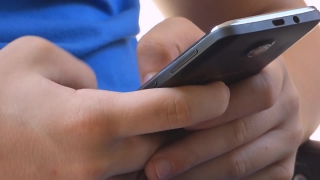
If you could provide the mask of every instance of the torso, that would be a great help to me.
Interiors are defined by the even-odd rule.
[[[139,7],[138,0],[40,0],[0,0],[0,48],[19,37],[27,35],[34,35],[42,37],[52,42],[86,62],[92,68],[96,74],[99,88],[102,89],[116,91],[131,91],[136,90],[139,86],[139,82],[136,59],[136,41],[135,37],[139,29],[138,25]]]

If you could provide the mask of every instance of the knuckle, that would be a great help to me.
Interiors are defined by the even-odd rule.
[[[270,173],[271,178],[270,179],[284,180],[288,180],[292,179],[294,173],[294,169],[290,166],[287,164],[278,164],[274,166],[272,171],[274,171]]]
[[[258,91],[261,95],[263,104],[263,109],[268,109],[272,107],[275,103],[277,100],[277,95],[278,95],[274,85],[274,83],[269,75],[265,73],[261,73],[256,79],[255,84]]]
[[[94,135],[95,134],[99,136],[99,137],[103,137],[107,140],[111,140],[115,138],[119,135],[120,135],[121,128],[117,122],[120,120],[109,112],[115,112],[110,109],[113,107],[114,109],[116,96],[115,94],[114,96],[107,99],[108,100],[104,99],[98,97],[94,98],[96,102],[98,109],[102,109],[105,110],[101,112],[97,112],[97,110],[91,107],[85,108],[88,109],[86,113],[87,113],[85,121],[88,125],[87,127],[89,132]],[[103,107],[109,107],[108,110],[111,110],[109,111],[107,113],[107,108]]]
[[[28,43],[41,40],[44,39],[38,36],[23,36],[19,38],[14,41],[19,41],[30,42]]]
[[[112,123],[110,119],[107,115],[107,112],[103,119],[97,115],[97,113],[99,106],[104,107],[108,107],[105,101],[100,98],[94,97],[90,97],[90,101],[82,95],[86,94],[86,90],[78,90],[73,101],[71,106],[69,106],[73,108],[69,112],[69,118],[68,124],[66,127],[68,132],[72,133],[79,138],[89,139],[94,137],[98,141],[102,136],[106,138],[112,138],[117,129]],[[89,142],[94,144],[94,141]]]
[[[138,56],[141,55],[143,55],[151,49],[151,50],[155,50],[156,49],[155,47],[157,46],[154,42],[149,40],[146,36],[143,36],[139,41],[137,45],[137,52]]]
[[[303,126],[304,127],[300,118],[300,116],[299,116],[294,120],[297,121],[297,122],[295,126],[296,127],[291,128],[292,130],[292,135],[291,135],[293,142],[297,147],[300,146],[301,143],[303,139],[304,130]]]
[[[283,104],[283,107],[285,107],[287,112],[291,112],[289,113],[295,112],[299,113],[300,107],[300,98],[298,93],[297,90],[293,90],[293,91],[289,93],[290,94],[284,92],[284,94],[286,97]]]
[[[137,46],[137,54],[139,58],[139,60],[142,58],[148,58],[148,60],[152,60],[156,57],[161,60],[167,62],[172,60],[175,58],[185,50],[177,43],[178,39],[172,40],[174,39],[170,38],[160,30],[164,30],[161,28],[154,28],[142,37],[139,41],[139,42]],[[164,22],[167,23],[175,25],[179,24],[179,27],[195,27],[192,22],[185,18],[181,17],[173,17],[165,20]]]
[[[303,137],[303,132],[304,134],[303,126],[301,125],[299,125],[294,128],[293,129],[292,135],[291,135],[294,146],[295,144],[297,149],[300,144],[301,144]]]
[[[186,97],[182,95],[179,95],[174,98],[167,101],[166,100],[165,107],[167,109],[166,118],[169,124],[174,126],[174,127],[178,126],[179,127],[190,125],[194,122],[193,121],[191,109],[191,103]]]
[[[298,94],[294,94],[290,97],[290,101],[288,105],[290,106],[289,108],[294,111],[299,112],[301,104],[300,103],[300,99]]]
[[[231,138],[233,142],[234,145],[240,145],[246,142],[248,136],[250,137],[251,132],[252,134],[253,129],[251,121],[247,121],[244,119],[239,119],[233,123],[233,136],[231,136]]]
[[[73,109],[70,111],[70,115],[68,123],[64,127],[64,131],[65,131],[69,134],[73,134],[78,137],[82,137],[85,136],[90,135],[91,130],[90,125],[91,119],[88,114],[81,106],[77,105],[75,105]]]
[[[27,51],[26,58],[17,58],[17,60],[21,60],[18,62],[22,61],[22,63],[28,63],[37,64],[47,60],[49,55],[55,54],[57,47],[47,40],[43,38],[34,36],[25,36],[18,39],[13,43],[17,45],[17,47],[22,46],[25,51]],[[27,59],[29,61],[24,61]],[[27,43],[27,47],[26,45]]]
[[[302,140],[304,131],[303,126],[300,115],[300,101],[299,96],[296,90],[289,92],[283,92],[283,94],[286,97],[282,98],[282,104],[283,112],[287,114],[287,118],[285,119],[284,126],[289,126],[285,129],[281,127],[280,131],[285,137],[290,144],[294,146],[299,146]]]
[[[148,61],[157,62],[158,59],[164,62],[167,62],[172,60],[180,54],[177,50],[175,44],[173,44],[173,42],[162,39],[156,38],[151,37],[146,35],[147,36],[142,37],[137,46],[137,54],[139,61],[139,63],[146,63],[143,61]]]
[[[46,40],[40,37],[34,36],[24,36],[15,40],[4,49],[8,49],[10,51],[9,49],[16,51],[17,51],[18,48],[19,53],[14,54],[10,53],[11,54],[9,55],[14,57],[14,61],[11,61],[15,64],[21,64],[32,63],[32,64],[36,63],[41,60],[45,60],[48,59],[44,57],[48,56],[48,54],[53,52],[56,48],[53,44]]]
[[[246,154],[238,154],[231,156],[231,158],[230,175],[235,178],[240,178],[246,175],[248,172],[251,166],[251,162],[249,158]]]
[[[49,54],[50,54],[55,51],[56,47],[50,42],[44,39],[40,38],[34,38],[33,43],[32,41],[32,46],[36,52],[37,51],[40,55]]]
[[[54,45],[47,40],[43,38],[35,36],[25,36],[18,39],[17,40],[17,41],[30,44],[29,48],[40,52],[42,51],[44,53],[51,52],[54,47]]]
[[[109,105],[112,104],[112,105],[116,104],[115,102],[115,96],[111,97],[109,97],[108,100],[100,98],[96,98],[97,103],[96,103],[98,108],[101,109],[105,110],[101,113],[103,117],[100,117],[96,115],[100,113],[95,112],[91,113],[92,115],[90,116],[94,118],[91,119],[94,119],[95,123],[95,127],[96,127],[95,131],[101,133],[105,133],[102,135],[106,138],[108,137],[112,139],[113,138],[117,136],[119,131],[120,131],[117,122],[116,118],[112,118],[112,115],[109,113],[113,111],[107,112],[106,109],[102,107],[113,107]],[[95,110],[90,110],[93,111]],[[90,112],[88,112],[89,113],[90,115]]]
[[[292,150],[297,150],[302,140],[303,134],[303,130],[302,126],[297,126],[293,128],[290,128],[290,130],[280,129],[279,131],[284,135],[287,140],[287,143],[288,141],[290,145],[295,147],[296,148]]]

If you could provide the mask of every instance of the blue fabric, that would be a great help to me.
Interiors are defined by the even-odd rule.
[[[10,42],[19,37],[27,35],[35,35],[45,38],[73,54],[87,63],[94,71],[97,77],[99,89],[125,92],[136,90],[139,86],[139,82],[136,58],[136,41],[135,36],[139,30],[138,24],[139,10],[139,4],[138,0],[0,0],[0,48],[2,48]]]

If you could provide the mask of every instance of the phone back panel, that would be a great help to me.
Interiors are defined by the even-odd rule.
[[[143,89],[165,87],[172,87],[188,85],[201,85],[216,81],[222,81],[229,85],[257,73],[270,63],[309,32],[319,23],[320,18],[320,14],[317,10],[310,12],[304,13],[293,16],[281,17],[285,24],[279,25],[274,24],[276,19],[272,19],[263,21],[224,27],[206,35],[175,60],[148,82],[139,89]],[[259,53],[252,53],[254,49]],[[269,50],[264,51],[266,46]],[[297,16],[299,21],[297,23]]]

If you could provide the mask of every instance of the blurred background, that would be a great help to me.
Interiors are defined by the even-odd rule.
[[[154,4],[152,0],[140,0],[141,5],[140,18],[140,23],[139,21],[140,27],[140,34],[136,37],[139,39],[154,26],[160,22],[164,20],[164,18],[163,16]],[[320,0],[305,0],[307,4],[311,6],[316,6],[319,10],[320,8]],[[317,131],[311,136],[310,140],[320,141],[320,126]],[[150,15],[151,13],[152,15],[152,16]]]

